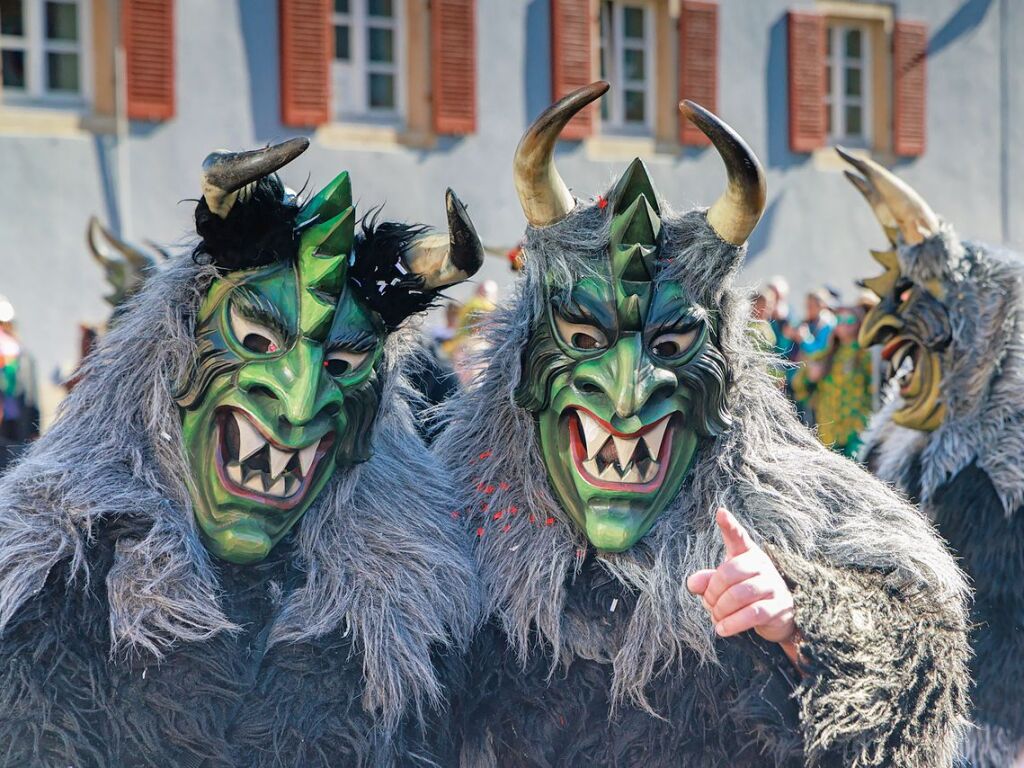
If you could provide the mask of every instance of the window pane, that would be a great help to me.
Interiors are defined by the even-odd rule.
[[[392,109],[395,107],[394,84],[394,76],[389,74],[371,73],[369,76],[369,107],[374,108]]]
[[[0,34],[14,36],[24,36],[23,0],[0,0]]]
[[[335,41],[335,59],[342,61],[350,61],[350,27],[347,25],[335,25],[334,29]]]
[[[368,0],[368,16],[389,18],[393,16],[392,0]]]
[[[826,36],[826,51],[828,56],[831,57],[832,52],[833,48],[833,37],[835,32],[835,28],[828,28]]]
[[[826,94],[831,96],[832,90],[832,69],[831,65],[826,65]]]
[[[642,81],[645,79],[644,64],[644,50],[624,50],[624,73],[625,79],[630,80]]]
[[[386,63],[390,63],[394,61],[393,52],[393,33],[392,29],[368,27],[369,57],[370,62]]]
[[[3,82],[3,88],[20,89],[25,89],[25,52],[21,50],[4,49],[0,58],[0,66],[2,66]]]
[[[846,95],[856,97],[862,95],[862,71],[858,68],[846,68],[845,73],[845,91]]]
[[[642,39],[644,36],[644,9],[635,7],[625,7],[623,10],[624,22],[624,36],[628,38]]]
[[[860,106],[854,105],[847,105],[845,108],[846,134],[849,136],[861,136],[863,133],[862,118],[862,110]]]
[[[857,29],[848,29],[845,34],[845,46],[846,56],[852,58],[861,58],[861,31]]]
[[[71,3],[55,2],[46,2],[46,36],[48,40],[78,41],[78,31],[77,6]]]
[[[643,91],[625,90],[624,97],[625,114],[624,118],[626,122],[634,122],[643,123],[645,120],[645,100]]]
[[[336,13],[345,14],[349,13],[349,0],[334,0],[334,9]]]
[[[79,74],[78,70],[79,58],[76,53],[59,53],[49,52],[47,56],[47,89],[56,92],[62,92],[77,93],[79,89]]]
[[[834,136],[833,115],[834,106],[830,103],[826,103],[826,119],[827,123],[826,130],[827,135]]]

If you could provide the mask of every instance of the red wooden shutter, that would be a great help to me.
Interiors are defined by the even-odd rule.
[[[827,138],[826,89],[826,26],[824,17],[817,14],[790,11],[788,15],[788,90],[789,112],[789,140],[791,150],[795,152],[810,152],[826,144]]]
[[[329,121],[329,71],[332,52],[331,32],[329,20],[329,0],[279,0],[280,69],[281,87],[281,119],[285,125],[293,127],[313,127]]]
[[[679,27],[679,54],[680,60],[679,99],[690,99],[713,112],[717,112],[718,3],[705,0],[682,0]],[[710,140],[688,120],[680,119],[680,142],[685,145],[700,146],[709,144]]]
[[[172,118],[175,111],[174,26],[173,0],[124,0],[122,7],[122,36],[125,49],[126,77],[126,105],[128,118],[133,120],[156,121]]]
[[[893,39],[894,106],[893,151],[899,156],[919,156],[924,153],[926,142],[926,69],[927,27],[921,23],[898,21],[894,24]]]
[[[553,100],[557,100],[574,90],[593,82],[592,52],[593,48],[592,34],[593,24],[590,0],[551,0],[552,68],[552,80]],[[561,134],[562,139],[578,140],[590,135],[593,130],[593,117],[594,105],[589,105],[569,122]]]
[[[432,104],[434,132],[438,134],[455,135],[472,134],[476,129],[476,63],[475,0],[431,0],[432,78]]]

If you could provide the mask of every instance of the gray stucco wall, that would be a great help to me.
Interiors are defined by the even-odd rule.
[[[130,146],[130,211],[117,209],[117,168],[110,137],[64,139],[0,135],[0,163],[7,183],[0,186],[3,237],[0,241],[0,290],[15,303],[23,336],[45,373],[76,356],[78,322],[104,318],[101,277],[84,252],[83,230],[90,213],[125,227],[130,237],[174,244],[188,237],[199,164],[210,149],[249,147],[294,134],[279,123],[276,0],[177,0],[177,116],[163,125],[133,125]],[[924,158],[899,164],[898,171],[967,235],[996,242],[1024,243],[1024,223],[1019,221],[1024,192],[1024,52],[1010,44],[1024,33],[1024,4],[1010,0],[903,0],[895,3],[897,16],[927,21],[932,40],[928,64],[928,150]],[[549,101],[548,0],[478,0],[478,132],[470,137],[440,140],[436,150],[342,151],[316,144],[288,170],[286,181],[299,188],[307,179],[314,189],[345,167],[351,171],[361,208],[384,202],[390,216],[443,226],[443,190],[451,185],[469,205],[480,234],[488,244],[507,245],[516,242],[524,226],[511,181],[510,158],[523,128]],[[720,114],[745,136],[768,167],[769,208],[751,243],[745,278],[752,283],[777,272],[789,276],[796,292],[825,281],[849,290],[852,280],[874,270],[866,250],[883,242],[869,211],[838,171],[820,171],[809,156],[789,153],[787,139],[785,11],[814,5],[813,0],[720,0]],[[717,156],[709,150],[688,150],[646,158],[662,194],[678,208],[710,204],[725,179]],[[564,144],[558,154],[561,173],[583,195],[602,192],[627,161],[591,162],[580,144]],[[507,282],[510,276],[501,259],[491,261],[484,274]]]

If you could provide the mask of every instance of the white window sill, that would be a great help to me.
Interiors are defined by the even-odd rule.
[[[827,172],[838,172],[850,170],[849,165],[840,157],[835,148],[835,144],[831,144],[817,149],[812,152],[812,160],[815,170]],[[841,144],[854,158],[869,159],[887,165],[893,160],[891,153],[862,147],[851,147]]]
[[[94,115],[84,111],[38,106],[23,106],[0,104],[0,133],[9,135],[50,136],[70,138],[87,138],[98,133],[113,133],[115,129],[115,120],[111,117]]]
[[[316,130],[315,137],[320,144],[330,148],[387,151],[396,151],[403,148],[429,149],[435,146],[437,137],[432,134],[412,132],[394,125],[363,123],[332,122],[321,126]]]
[[[660,147],[654,136],[609,135],[595,134],[583,140],[587,160],[610,161],[630,160],[635,157],[644,157],[654,155],[665,148]]]

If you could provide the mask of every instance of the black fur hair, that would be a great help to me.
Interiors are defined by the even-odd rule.
[[[393,332],[407,317],[432,307],[440,291],[424,289],[422,278],[408,271],[401,261],[401,256],[414,240],[426,231],[426,227],[392,222],[377,223],[379,208],[363,218],[361,232],[356,237],[353,258],[348,277],[356,292],[366,305],[380,316],[388,332]]]
[[[210,210],[205,199],[200,197],[195,212],[195,222],[200,241],[193,251],[193,257],[198,263],[211,264],[226,272],[265,266],[278,261],[292,260],[297,256],[298,236],[296,221],[300,208],[293,198],[286,201],[284,186],[275,173],[259,179],[245,205],[235,205],[224,220]]]

